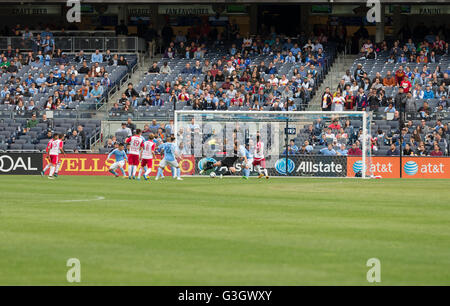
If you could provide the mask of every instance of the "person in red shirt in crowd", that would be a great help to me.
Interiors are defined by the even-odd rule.
[[[435,156],[440,157],[438,156],[443,156],[443,152],[440,149],[439,145],[435,144],[434,145],[434,149],[430,154],[430,156]]]
[[[445,53],[444,49],[445,45],[446,44],[444,40],[440,39],[440,37],[438,36],[436,36],[436,39],[433,45],[433,49],[435,50],[437,54],[441,55]]]
[[[336,119],[334,119],[332,123],[329,126],[330,129],[335,130],[339,130],[341,129],[341,125],[340,125],[338,120]]]
[[[401,86],[404,90],[404,93],[409,93],[412,86],[411,82],[406,78],[405,77],[401,83],[400,84],[400,88]]]
[[[399,69],[396,71],[395,76],[396,82],[398,87],[399,85],[400,87],[401,82],[405,79],[405,73],[403,69],[403,66],[399,66]]]
[[[351,148],[348,151],[348,156],[362,156],[362,150],[358,147],[358,143],[356,142],[354,143],[353,143]]]

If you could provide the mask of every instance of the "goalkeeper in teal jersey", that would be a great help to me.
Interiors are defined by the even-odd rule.
[[[127,177],[124,169],[125,163],[125,161],[128,161],[127,155],[124,150],[124,144],[120,143],[118,148],[110,152],[107,158],[108,160],[113,154],[115,158],[115,163],[111,165],[109,172],[110,172],[116,177],[120,176],[117,174],[116,169],[119,168],[122,173],[124,178],[126,178]]]

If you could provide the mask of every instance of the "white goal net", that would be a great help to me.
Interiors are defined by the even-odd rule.
[[[195,169],[192,174],[209,174],[202,171],[206,161],[215,162],[223,160],[228,157],[236,157],[236,147],[246,146],[251,153],[255,152],[258,141],[263,144],[263,152],[265,160],[265,167],[271,176],[335,177],[360,177],[365,178],[370,176],[371,162],[371,117],[369,112],[292,112],[224,111],[185,111],[181,110],[175,112],[174,125],[177,143],[183,156],[189,156],[194,163]],[[242,158],[227,159],[233,161],[237,176],[243,170]],[[208,172],[227,170],[215,167]],[[257,175],[254,168],[250,168],[251,175]]]

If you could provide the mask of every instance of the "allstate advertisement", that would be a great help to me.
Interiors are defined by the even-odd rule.
[[[270,176],[291,176],[324,177],[347,177],[347,162],[346,157],[338,156],[292,156],[292,155],[287,158],[280,155],[278,159],[273,157],[265,161]],[[223,158],[196,158],[196,175],[202,170],[206,161],[210,161],[214,163],[221,160]],[[238,175],[244,167],[243,162],[240,158],[233,165]],[[252,175],[257,175],[256,170],[251,164],[249,169],[252,171]],[[228,169],[218,167],[212,170],[218,172]]]

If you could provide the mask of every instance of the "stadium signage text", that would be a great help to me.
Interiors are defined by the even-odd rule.
[[[296,167],[295,171],[296,175],[304,175],[306,174],[314,176],[347,176],[347,162],[345,157],[331,156],[300,156],[298,157],[290,157],[295,161]]]
[[[298,172],[307,173],[339,173],[343,171],[343,165],[332,162],[330,164],[324,163],[321,161],[318,163],[304,161],[300,163],[300,164],[296,171]]]
[[[211,5],[159,5],[158,9],[158,13],[162,15],[214,15],[214,10],[213,10]]]
[[[61,167],[58,174],[65,175],[111,175],[109,172],[109,167],[114,163],[114,159],[107,159],[107,154],[66,154],[65,156],[61,155]],[[189,175],[194,173],[194,158],[186,157],[179,161],[182,175]],[[151,176],[155,176],[160,162],[160,156],[157,156],[153,161]],[[170,169],[166,168],[164,175],[171,175]],[[45,155],[43,168],[48,162],[48,161]],[[127,171],[127,163],[125,169]]]
[[[0,155],[0,174],[13,174],[18,175],[35,174],[39,174],[42,169],[42,154],[18,154],[12,153],[10,154],[4,154]]]
[[[450,158],[444,157],[404,157],[402,161],[402,166],[403,178],[430,178],[441,179],[450,178]],[[400,157],[384,157],[376,156],[371,158],[371,171],[373,175],[382,177],[383,178],[400,178]],[[347,177],[354,177],[357,172],[361,170],[362,166],[361,157],[347,157]]]

